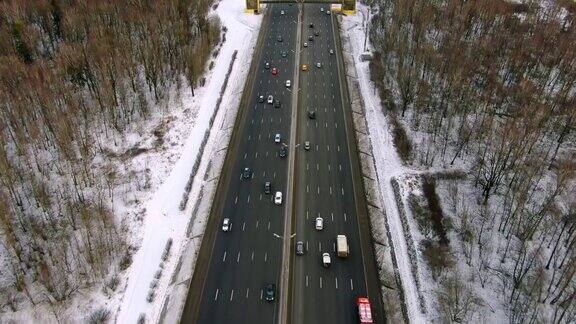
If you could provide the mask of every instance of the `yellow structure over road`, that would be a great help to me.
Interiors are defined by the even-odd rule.
[[[260,3],[293,3],[297,4],[302,3],[316,3],[337,4],[341,5],[341,12],[347,15],[355,13],[356,0],[295,0],[246,0],[246,12],[255,13],[259,13]],[[337,11],[340,9],[335,9],[333,10]]]

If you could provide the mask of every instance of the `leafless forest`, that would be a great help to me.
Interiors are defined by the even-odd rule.
[[[467,175],[454,186],[445,200],[454,202],[453,229],[463,246],[450,246],[450,250],[464,250],[467,268],[480,285],[495,287],[494,298],[502,294],[510,323],[527,322],[567,323],[576,321],[576,184],[575,180],[576,73],[576,4],[572,1],[534,1],[517,6],[503,1],[477,1],[379,0],[372,5],[378,10],[371,22],[370,38],[377,52],[371,64],[372,75],[391,118],[397,147],[406,164],[423,169],[463,169]],[[438,298],[445,321],[457,321],[467,317],[445,304],[458,302],[452,295],[462,293],[462,284],[447,280]],[[474,196],[466,196],[460,184],[468,183],[475,192]]]
[[[94,167],[95,160],[123,159],[105,149],[107,144],[120,140],[122,134],[150,116],[166,100],[169,91],[198,84],[213,45],[219,41],[220,26],[218,21],[206,18],[211,1],[170,0],[146,1],[9,0],[0,2],[0,240],[1,273],[0,288],[2,308],[16,310],[20,301],[57,303],[65,301],[79,289],[88,288],[108,278],[111,272],[124,269],[130,264],[130,251],[118,218],[111,207],[114,203],[113,190],[118,180],[114,169],[104,170]]]

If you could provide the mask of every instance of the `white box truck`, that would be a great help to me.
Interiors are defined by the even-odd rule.
[[[349,254],[349,250],[347,242],[347,239],[345,235],[337,235],[337,253],[338,257],[347,257]]]

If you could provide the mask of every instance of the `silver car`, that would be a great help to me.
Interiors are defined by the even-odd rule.
[[[227,232],[231,230],[231,223],[229,218],[224,218],[222,225],[222,230],[223,232]]]

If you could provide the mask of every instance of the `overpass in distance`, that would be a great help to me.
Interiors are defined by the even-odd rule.
[[[272,4],[277,3],[300,4],[307,3],[330,4],[338,4],[342,6],[341,9],[343,13],[348,14],[353,14],[355,11],[356,0],[246,0],[246,11],[255,13],[259,13],[260,3]]]

